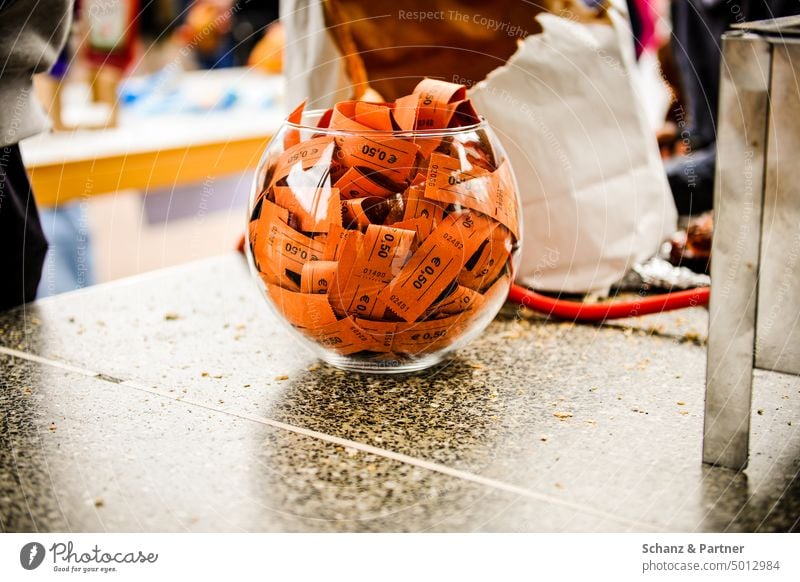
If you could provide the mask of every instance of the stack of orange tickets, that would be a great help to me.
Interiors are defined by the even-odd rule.
[[[299,127],[304,104],[290,114],[279,155],[269,158],[251,218],[249,237],[253,259],[274,305],[297,330],[315,342],[342,355],[417,356],[445,349],[474,324],[483,308],[502,303],[513,275],[511,257],[519,241],[518,211],[513,179],[505,161],[498,166],[489,139],[462,86],[425,78],[411,94],[391,103],[341,102],[320,116],[316,131]]]

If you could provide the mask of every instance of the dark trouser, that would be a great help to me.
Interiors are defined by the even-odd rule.
[[[665,167],[668,179],[679,215],[696,215],[713,208],[716,149],[715,144],[706,147],[682,156],[676,156],[665,163]]]
[[[15,145],[0,147],[0,311],[31,301],[35,298],[36,291],[41,275],[42,267],[47,249],[47,242],[43,232],[29,180],[21,158],[19,147]]]

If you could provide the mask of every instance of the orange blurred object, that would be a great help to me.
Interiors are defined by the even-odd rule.
[[[252,51],[248,59],[248,66],[255,68],[267,73],[274,74],[282,73],[283,52],[285,37],[283,26],[278,21],[269,26],[264,36],[256,45]]]
[[[222,36],[230,30],[231,13],[230,6],[226,6],[227,2],[211,1],[196,1],[189,10],[184,24],[176,31],[176,38],[183,44],[203,54],[212,54],[219,48]]]

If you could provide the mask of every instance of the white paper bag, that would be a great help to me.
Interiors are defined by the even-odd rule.
[[[284,49],[283,71],[286,81],[286,101],[290,111],[303,101],[307,100],[306,109],[325,108],[331,107],[337,102],[349,99],[352,93],[349,81],[347,77],[343,58],[332,37],[326,27],[322,0],[280,0],[280,18],[285,30],[286,45]]]
[[[523,252],[518,281],[540,290],[574,292],[604,292],[633,265],[655,254],[661,242],[675,230],[677,215],[655,140],[638,93],[631,37],[625,14],[609,9],[612,24],[585,24],[550,14],[541,14],[538,18],[545,31],[527,37],[510,60],[469,91],[477,110],[486,117],[508,153],[519,184],[523,207]]]

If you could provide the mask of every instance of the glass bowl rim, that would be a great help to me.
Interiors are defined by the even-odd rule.
[[[361,130],[330,128],[322,128],[301,123],[297,123],[284,119],[283,125],[300,130],[305,130],[330,135],[379,135],[397,137],[435,137],[456,135],[482,129],[488,129],[489,125],[484,116],[479,115],[480,122],[470,125],[450,128],[411,130],[381,130],[369,129]],[[328,109],[312,109],[303,111],[303,115],[316,116],[318,120]]]

